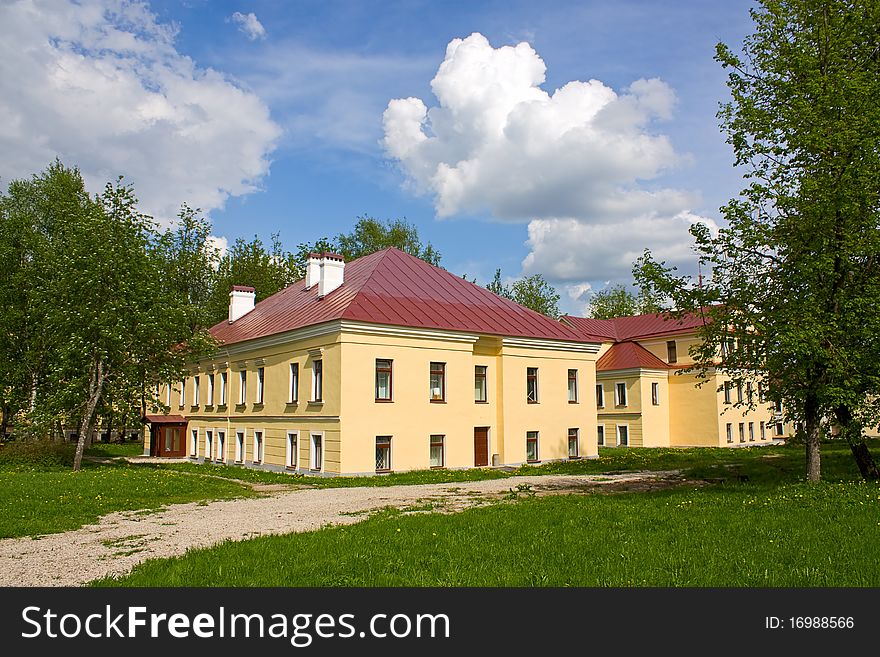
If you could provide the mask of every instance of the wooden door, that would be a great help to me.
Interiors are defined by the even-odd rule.
[[[488,466],[489,462],[488,460],[489,444],[488,437],[489,427],[475,427],[474,432],[474,463],[475,467],[479,467]]]

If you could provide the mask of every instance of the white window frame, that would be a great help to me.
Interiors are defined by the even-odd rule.
[[[185,394],[186,390],[186,380],[185,378],[181,380],[180,394],[179,397],[179,406],[181,407],[185,406],[185,402],[186,398]]]
[[[750,442],[754,442],[755,438],[754,426],[754,422],[753,421],[748,423],[748,441]]]
[[[245,458],[245,430],[236,430],[235,461],[237,463],[243,463]]]
[[[651,382],[651,389],[652,405],[656,406],[660,406],[660,395],[659,382]]]
[[[198,452],[199,432],[198,428],[191,429],[190,446],[190,451],[189,456],[193,458],[197,458]]]
[[[323,473],[326,447],[324,439],[325,432],[310,432],[309,449],[309,470]],[[315,439],[316,437],[320,439],[321,443],[320,463],[316,463],[315,454]]]
[[[575,368],[567,368],[566,384],[569,403],[579,403],[579,370]],[[572,397],[571,383],[573,379],[574,385],[574,399],[570,398]],[[574,378],[570,378],[570,372],[574,371]]]
[[[265,429],[253,429],[252,454],[252,464],[262,464],[265,460]]]
[[[726,439],[728,444],[732,444],[733,442],[733,432],[732,423],[726,423]]]
[[[299,433],[298,431],[287,431],[286,445],[285,466],[288,469],[297,469],[298,465]]]
[[[220,373],[220,405],[224,407],[227,403],[228,372],[225,371]]]
[[[604,385],[600,383],[596,383],[596,388],[597,408],[605,408],[605,402]]]
[[[214,403],[214,379],[215,375],[212,373],[206,374],[207,382],[207,406],[213,407]]]
[[[764,421],[760,421],[760,438],[762,441],[766,440],[766,422]]]
[[[211,461],[213,457],[214,442],[213,441],[213,429],[207,428],[205,430],[205,436],[206,440],[204,453],[206,461]]]
[[[242,405],[246,404],[247,396],[247,370],[239,370],[239,404]]]
[[[738,431],[739,443],[746,443],[745,436],[745,422],[738,422]]]
[[[226,446],[225,442],[226,434],[225,430],[219,430],[215,430],[216,441],[217,445],[216,450],[215,460],[225,463],[226,450]]]
[[[311,402],[314,403],[323,403],[323,376],[324,372],[323,363],[323,358],[317,358],[312,360],[312,369],[311,367],[312,377]],[[320,379],[317,370],[314,365],[319,362],[321,363],[320,370]],[[320,396],[317,396],[319,389],[318,383],[320,380]]]
[[[618,423],[616,426],[616,432],[617,446],[630,446],[630,440],[631,436],[629,432],[629,427],[628,423]],[[627,441],[624,445],[621,441],[621,435],[620,428],[626,428]]]
[[[605,446],[605,424],[597,424],[597,446]],[[599,441],[600,431],[601,428],[601,441]]]
[[[264,404],[265,373],[265,368],[262,366],[257,368],[257,387],[256,404]]]
[[[291,362],[289,365],[289,396],[288,403],[298,403],[299,376],[299,363]]]
[[[170,408],[172,404],[171,400],[172,396],[172,386],[169,382],[166,386],[166,405]]]
[[[617,406],[628,407],[628,400],[627,385],[625,381],[621,382],[615,382],[615,405]],[[620,386],[623,386],[623,396],[622,401],[620,394]]]

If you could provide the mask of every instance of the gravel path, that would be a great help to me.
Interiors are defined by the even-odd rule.
[[[310,531],[329,525],[348,525],[364,520],[371,512],[387,507],[406,508],[433,503],[435,510],[452,512],[508,497],[519,488],[538,495],[593,491],[643,490],[676,485],[681,481],[676,472],[639,472],[622,474],[569,476],[561,475],[529,476],[471,482],[380,487],[287,490],[259,498],[170,505],[159,511],[131,511],[108,514],[96,523],[68,532],[43,536],[0,540],[0,586],[78,586],[103,576],[124,574],[146,559],[178,556],[190,549],[209,546],[227,540],[240,540],[263,535]]]

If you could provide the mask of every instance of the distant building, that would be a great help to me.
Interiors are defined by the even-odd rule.
[[[700,343],[697,331],[703,320],[697,314],[674,320],[657,313],[604,320],[564,316],[561,321],[578,332],[583,339],[602,342],[597,368],[596,399],[598,412],[596,431],[599,445],[613,446],[620,445],[655,447],[686,446],[729,446],[761,444],[786,437],[788,431],[779,408],[764,400],[762,383],[758,379],[741,386],[732,385],[722,373],[714,370],[707,371],[705,383],[698,387],[697,373],[682,371],[694,362],[689,353],[690,348]],[[751,400],[755,402],[756,410],[747,410],[734,404]]]
[[[391,247],[348,263],[335,253],[310,254],[305,278],[255,305],[253,288],[235,287],[230,294],[230,317],[210,330],[222,345],[212,358],[192,364],[191,373],[180,384],[160,389],[160,397],[173,414],[151,413],[145,437],[145,453],[317,473],[367,474],[418,469],[507,465],[596,456],[596,364],[602,341],[496,295],[461,278]]]

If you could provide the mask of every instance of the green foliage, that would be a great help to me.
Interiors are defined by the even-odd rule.
[[[394,219],[383,222],[365,215],[359,217],[351,233],[338,235],[336,239],[336,250],[349,261],[389,247],[393,247],[419,258],[435,266],[440,266],[441,256],[430,243],[422,245],[416,226],[403,219]]]
[[[31,440],[27,441],[12,441],[0,442],[0,468],[11,467],[17,469],[49,469],[68,468],[73,460],[75,449],[74,444],[43,440]]]
[[[864,0],[764,0],[752,13],[756,32],[745,40],[742,57],[719,43],[716,58],[727,70],[732,101],[721,106],[719,116],[739,166],[744,167],[748,186],[722,209],[728,225],[716,234],[700,223],[692,228],[701,262],[711,269],[711,276],[699,285],[657,262],[648,253],[636,266],[637,280],[656,286],[679,310],[703,312],[709,320],[701,334],[705,341],[695,354],[703,367],[718,367],[738,382],[766,373],[771,399],[782,400],[790,420],[806,422],[809,479],[818,479],[820,419],[834,416],[855,449],[861,444],[862,427],[880,421],[877,402],[880,389],[880,315],[875,311],[880,304],[880,137],[880,56],[880,4]],[[865,476],[880,476],[865,452],[859,462]]]
[[[503,282],[500,268],[496,270],[493,280],[486,285],[486,289],[502,297],[555,319],[561,315],[558,306],[560,295],[540,274],[536,274],[515,280],[509,285]]]
[[[602,289],[591,296],[588,316],[597,319],[610,319],[618,317],[624,317],[650,313],[659,313],[662,309],[662,305],[657,297],[647,287],[641,287],[637,295],[631,292],[623,285],[613,285]]]

